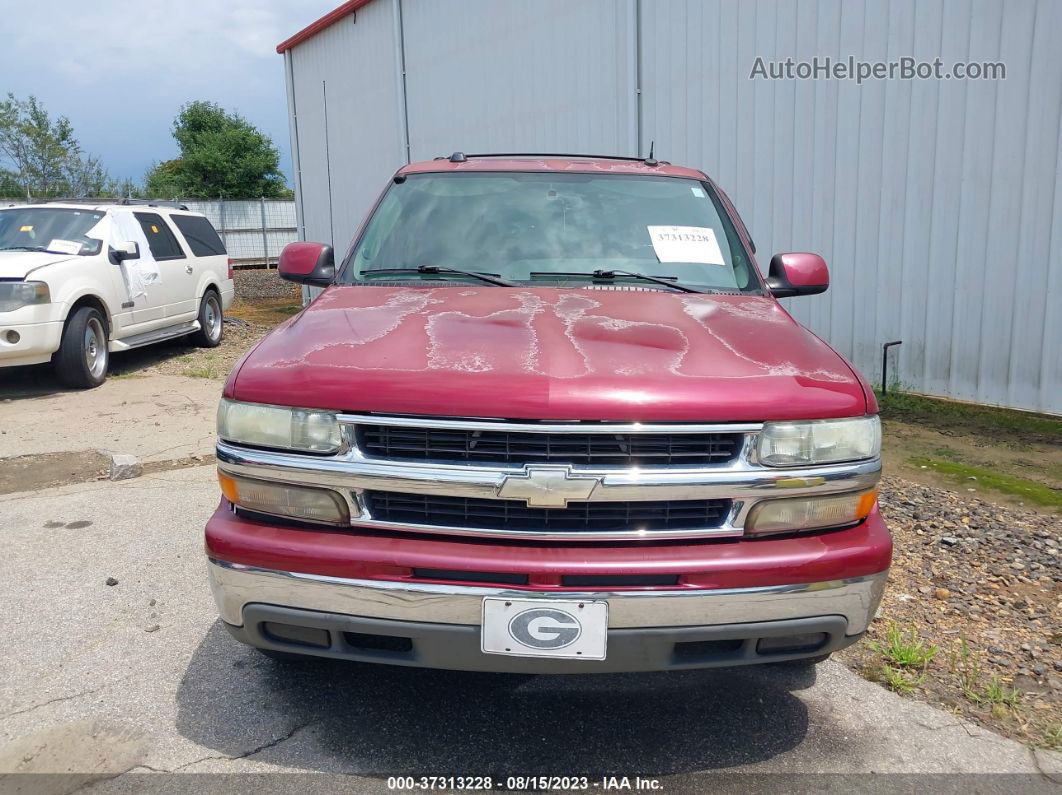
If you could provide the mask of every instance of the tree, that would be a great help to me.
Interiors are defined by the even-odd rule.
[[[4,162],[2,183],[6,193],[12,181],[27,198],[34,196],[95,196],[106,192],[113,184],[98,158],[84,154],[68,119],[60,115],[53,123],[47,111],[34,95],[22,101],[9,92],[6,100],[0,102],[0,157]]]
[[[0,197],[6,197],[11,198],[20,196],[23,192],[23,187],[19,180],[19,175],[12,171],[6,169],[0,168]]]
[[[180,165],[179,160],[174,159],[158,163],[152,166],[145,176],[145,191],[148,196],[156,198],[191,196],[184,193],[178,173]]]
[[[150,195],[195,198],[221,197],[235,199],[264,197],[275,198],[291,195],[279,167],[279,153],[270,138],[237,113],[229,113],[214,102],[196,101],[182,107],[173,124],[173,134],[180,151],[179,158],[154,165],[145,176],[147,191]]]

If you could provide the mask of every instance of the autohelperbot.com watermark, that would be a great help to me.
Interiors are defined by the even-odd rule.
[[[808,60],[797,60],[791,57],[781,60],[768,60],[757,56],[751,67],[748,79],[781,80],[831,80],[844,81],[853,80],[858,84],[872,80],[1005,80],[1007,68],[1003,61],[967,61],[953,62],[948,67],[940,57],[929,60],[920,60],[909,55],[890,60],[860,60],[851,55],[845,58],[834,58],[830,56],[816,56]]]

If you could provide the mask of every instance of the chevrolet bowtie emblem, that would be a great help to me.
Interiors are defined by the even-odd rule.
[[[601,482],[599,478],[590,476],[573,476],[568,467],[558,466],[554,467],[527,465],[524,474],[506,476],[498,490],[498,496],[503,499],[524,500],[529,507],[555,508],[565,508],[569,501],[587,500],[597,485]]]

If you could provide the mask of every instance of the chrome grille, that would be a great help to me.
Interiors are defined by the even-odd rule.
[[[565,508],[533,508],[515,500],[497,500],[370,490],[361,495],[372,519],[401,524],[434,525],[507,531],[566,532],[626,532],[705,529],[717,528],[722,525],[729,513],[732,502],[726,499],[638,502],[592,502],[570,503]]]
[[[757,463],[754,451],[761,423],[610,422],[606,421],[509,421],[497,419],[370,414],[339,414],[346,444],[340,452],[325,456],[253,449],[218,441],[218,468],[231,474],[330,489],[346,501],[354,528],[502,539],[533,539],[572,543],[741,537],[748,514],[761,500],[847,493],[872,488],[880,476],[880,460],[772,470]],[[726,460],[722,460],[723,445],[733,448]]]
[[[744,436],[739,433],[610,433],[597,431],[584,433],[514,432],[506,430],[392,426],[388,425],[358,424],[356,436],[358,447],[367,457],[400,460],[430,460],[443,462],[499,464],[558,463],[580,466],[631,466],[652,467],[726,464],[734,460],[741,448]]]

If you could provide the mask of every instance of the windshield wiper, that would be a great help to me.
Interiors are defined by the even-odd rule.
[[[465,276],[500,286],[511,287],[517,287],[518,285],[500,278],[494,274],[461,270],[452,268],[428,265],[422,265],[417,267],[373,269],[362,271],[362,275],[397,272],[415,273],[429,275],[444,275],[451,274]]]
[[[25,251],[40,252],[58,254],[63,254],[68,253],[49,249],[43,246],[9,246],[7,247],[0,247],[0,251]]]
[[[641,273],[622,270],[607,270],[599,269],[592,272],[531,272],[530,277],[543,276],[576,276],[589,277],[601,280],[613,280],[618,276],[625,276],[630,278],[652,282],[685,292],[692,293],[708,293],[713,291],[700,289],[675,281],[675,277],[659,277]]]

